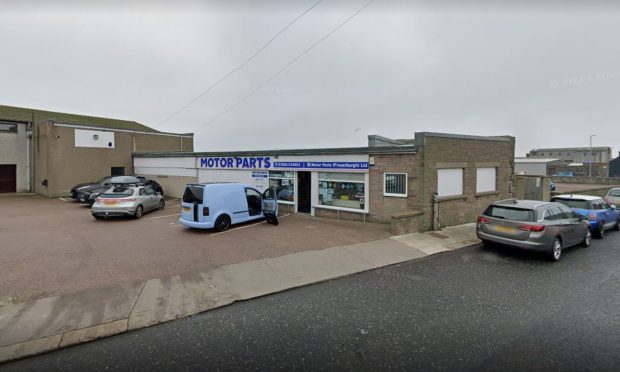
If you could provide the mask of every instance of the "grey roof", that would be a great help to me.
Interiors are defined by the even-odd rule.
[[[529,151],[532,152],[539,152],[544,151],[548,152],[559,151],[590,151],[590,147],[567,147],[565,148],[545,148],[533,149]],[[592,151],[611,151],[611,147],[592,147]]]

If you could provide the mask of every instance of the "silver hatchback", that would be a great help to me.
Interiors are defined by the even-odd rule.
[[[563,249],[572,246],[580,244],[585,247],[589,247],[591,243],[591,233],[587,222],[570,208],[560,203],[538,201],[510,199],[496,202],[490,205],[477,219],[477,236],[485,243],[496,243],[513,246],[524,249],[548,253],[551,259],[555,261],[559,260]]]
[[[165,208],[165,202],[163,196],[155,191],[150,186],[114,186],[109,189],[98,197],[92,206],[91,213],[94,218],[98,219],[115,216],[132,216],[139,219],[146,212]]]

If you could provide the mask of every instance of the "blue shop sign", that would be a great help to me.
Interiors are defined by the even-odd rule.
[[[273,165],[274,168],[297,169],[327,169],[332,170],[336,169],[355,170],[368,170],[368,162],[274,162]]]

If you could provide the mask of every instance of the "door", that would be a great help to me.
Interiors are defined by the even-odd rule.
[[[8,165],[0,165],[0,193],[12,193],[16,192],[16,165],[12,164]]]
[[[302,213],[311,213],[311,172],[297,172],[298,193],[297,208],[297,212]]]
[[[267,222],[278,226],[278,205],[276,187],[270,187],[263,193],[262,200],[263,212]]]
[[[562,223],[568,227],[567,230],[569,234],[570,245],[578,244],[583,240],[585,236],[585,232],[586,228],[581,219],[579,219],[579,215],[570,208],[561,204],[557,206],[560,208],[562,215]]]

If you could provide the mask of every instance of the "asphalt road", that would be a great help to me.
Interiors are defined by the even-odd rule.
[[[5,371],[44,370],[380,370],[566,370],[593,371],[616,370],[620,369],[620,232],[611,232],[604,240],[594,240],[591,248],[573,248],[565,251],[560,262],[550,263],[544,257],[513,250],[491,249],[476,246],[236,304],[188,318],[1,366]]]

